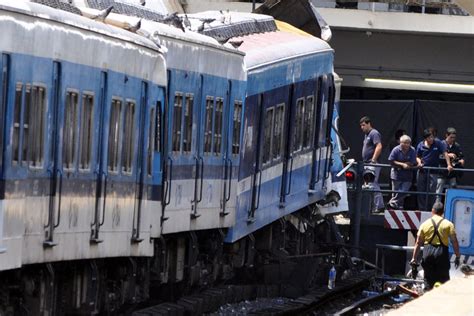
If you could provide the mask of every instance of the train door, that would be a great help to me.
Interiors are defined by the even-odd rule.
[[[321,161],[321,146],[323,146],[320,139],[321,129],[321,117],[323,108],[324,108],[325,112],[327,107],[323,107],[324,95],[324,92],[327,84],[327,80],[325,76],[318,78],[316,82],[315,97],[315,114],[313,123],[314,129],[313,138],[312,157],[311,176],[309,188],[309,193],[315,193],[317,185],[321,183],[321,176],[319,173],[319,168]]]
[[[96,90],[99,83],[103,84],[100,72],[89,71],[80,78],[69,75],[73,73],[69,64],[60,64],[55,62],[53,72],[52,98],[51,109],[52,123],[47,136],[51,141],[50,149],[51,165],[49,172],[51,176],[50,197],[48,212],[48,224],[45,229],[50,238],[45,241],[45,246],[53,246],[62,240],[67,239],[71,232],[80,233],[88,233],[91,228],[87,224],[90,219],[89,211],[94,203],[94,186],[88,183],[94,184],[96,171],[93,162],[93,148],[94,138],[101,140],[100,134],[95,130],[98,115],[94,114],[98,107],[96,103],[98,94]],[[58,237],[53,239],[53,233]],[[77,195],[79,189],[81,194]]]
[[[312,80],[296,83],[292,85],[288,100],[291,105],[286,116],[286,142],[283,165],[282,178],[283,178],[280,195],[280,203],[284,206],[288,196],[304,190],[308,189],[310,170],[310,163],[308,154],[311,150],[310,133],[311,124],[308,124],[313,116],[314,100],[314,88]]]
[[[283,87],[264,93],[263,97],[262,108],[260,114],[262,116],[259,131],[259,135],[261,150],[259,160],[259,172],[257,202],[257,206],[264,208],[273,204],[278,203],[281,193],[282,181],[283,164],[284,158],[283,159],[285,139],[284,135],[285,115],[289,108],[287,105],[288,95],[288,89]]]
[[[141,81],[141,87],[140,98],[138,110],[138,125],[136,129],[138,136],[137,148],[138,148],[134,166],[135,172],[135,190],[132,231],[132,236],[131,238],[132,242],[139,242],[143,241],[141,233],[142,210],[143,204],[145,180],[146,166],[147,150],[148,144],[145,140],[147,135],[146,122],[146,116],[149,112],[150,104],[148,101],[148,94],[149,92],[148,83]],[[129,142],[125,141],[126,146],[133,146],[134,141],[136,140],[132,139]],[[130,155],[134,149],[127,150],[127,148],[121,148]],[[125,154],[125,162],[132,159]],[[134,124],[132,123],[124,122],[128,124]],[[133,129],[133,125],[129,126]]]
[[[50,110],[52,121],[47,133],[46,138],[51,140],[50,147],[50,152],[49,156],[51,160],[48,170],[50,177],[49,200],[47,222],[45,226],[45,235],[44,246],[49,247],[55,246],[57,243],[54,239],[54,230],[60,225],[61,215],[61,200],[63,180],[63,171],[60,162],[60,158],[61,148],[60,144],[61,136],[60,132],[61,112],[60,106],[61,86],[61,64],[58,62],[53,62],[53,75],[51,88],[51,103]],[[40,100],[44,99],[43,95],[44,91],[40,88],[33,88],[31,92],[31,98]]]
[[[330,133],[332,112],[332,108],[330,105],[330,94],[331,78],[325,75],[318,80],[317,105],[316,130],[314,136],[315,138],[312,159],[312,163],[310,187],[310,193],[323,189],[325,183],[329,172],[330,156],[331,155],[330,148],[332,146],[327,147],[330,142]]]
[[[0,57],[0,67],[1,71],[0,76],[0,182],[4,181],[5,168],[4,159],[5,161],[4,150],[4,146],[6,130],[6,120],[7,98],[8,88],[9,70],[9,66],[8,55],[2,54]],[[4,186],[0,186],[0,254],[6,251],[6,249],[3,245],[3,240],[4,204],[3,200],[4,198]]]
[[[200,180],[196,182],[196,193],[194,199],[196,201],[195,206],[192,211],[191,218],[196,219],[202,215],[205,215],[206,220],[201,222],[196,222],[196,228],[214,227],[218,226],[219,215],[222,211],[221,199],[223,187],[224,151],[224,139],[223,135],[224,131],[224,119],[227,111],[226,106],[227,98],[229,94],[229,89],[227,81],[209,77],[204,77],[201,89],[201,96],[202,104],[200,116],[201,120],[198,125],[201,142],[197,144],[198,158],[200,162],[199,176]],[[216,213],[212,210],[220,210]]]
[[[188,230],[191,220],[197,213],[197,206],[200,201],[202,177],[203,161],[199,148],[201,142],[200,129],[200,110],[201,88],[203,79],[201,75],[177,70],[168,71],[168,92],[169,98],[164,130],[169,131],[166,136],[166,177],[164,191],[164,203],[165,210],[164,215],[163,233],[169,233]]]
[[[227,216],[235,207],[236,200],[235,199],[236,186],[235,180],[237,177],[236,171],[239,164],[240,142],[242,123],[243,106],[241,97],[244,93],[243,89],[235,82],[229,81],[229,92],[227,97],[224,126],[224,153],[223,160],[224,166],[223,181],[221,203],[221,211],[220,216],[223,217]]]
[[[0,78],[0,115],[0,168],[0,179],[3,179],[4,175],[4,146],[6,130],[6,118],[7,100],[8,86],[9,72],[9,68],[8,55],[2,54],[0,57],[0,67],[1,71]],[[0,198],[3,199],[3,192],[0,192]],[[1,220],[1,212],[0,214],[0,222]],[[0,227],[0,233],[2,228]],[[0,241],[1,239],[1,233],[0,235]]]
[[[258,94],[248,97],[246,100],[246,133],[244,161],[244,166],[242,170],[245,174],[249,174],[251,183],[250,198],[247,217],[247,222],[251,223],[255,221],[256,214],[255,213],[260,206],[261,170],[261,148],[262,141],[264,112],[263,105],[263,94]],[[245,207],[245,204],[241,206]]]
[[[323,97],[320,120],[320,133],[319,137],[320,155],[318,171],[318,175],[322,182],[322,187],[324,191],[326,187],[326,182],[330,175],[330,171],[332,151],[331,134],[333,112],[335,95],[334,80],[332,75],[327,75],[326,84],[323,91],[324,97]]]
[[[151,230],[151,237],[158,237],[161,233],[161,223],[160,219],[162,214],[161,210],[162,206],[162,195],[163,163],[162,159],[163,141],[163,117],[165,101],[165,90],[161,87],[156,86],[150,90],[148,96],[147,109],[145,115],[144,130],[146,131],[145,140],[143,144],[144,165],[144,197],[146,197],[147,208]]]
[[[105,212],[107,177],[107,164],[106,149],[107,143],[104,138],[105,132],[105,119],[107,95],[107,90],[108,76],[107,72],[101,72],[99,86],[100,88],[97,103],[97,108],[96,112],[98,117],[96,129],[98,137],[97,137],[95,149],[96,154],[95,165],[95,193],[94,210],[91,225],[91,235],[90,239],[91,243],[99,243],[103,241],[100,236],[100,227],[103,226],[105,218]]]

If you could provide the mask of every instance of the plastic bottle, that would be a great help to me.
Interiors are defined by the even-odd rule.
[[[336,274],[336,270],[334,266],[335,265],[333,265],[329,272],[328,287],[330,289],[334,289],[335,287]]]

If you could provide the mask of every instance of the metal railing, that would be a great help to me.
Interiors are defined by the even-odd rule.
[[[376,270],[381,273],[381,278],[388,280],[388,279],[400,281],[411,282],[423,282],[423,280],[406,279],[390,278],[387,279],[385,275],[385,255],[387,251],[403,251],[407,252],[409,251],[413,252],[415,246],[402,246],[394,245],[380,244],[376,244],[375,262]],[[379,268],[379,252],[381,256],[381,265]],[[424,247],[420,247],[420,249],[422,252]]]
[[[371,194],[377,193],[388,194],[399,193],[418,196],[423,194],[425,197],[425,205],[418,205],[418,209],[423,209],[429,211],[431,210],[431,205],[429,205],[429,196],[445,197],[446,193],[438,193],[435,191],[430,190],[430,184],[427,180],[425,188],[419,188],[415,191],[407,190],[394,190],[365,188],[363,186],[364,183],[361,183],[360,190],[362,194],[372,193]],[[416,177],[415,175],[411,183],[417,183],[418,172],[423,172],[425,177],[430,178],[432,175],[437,177],[435,180],[440,177],[440,174],[446,172],[448,168],[438,167],[412,167],[404,170],[414,171],[418,171]],[[356,171],[356,178],[360,178],[363,179],[365,167],[373,167],[388,168],[390,169],[394,167],[389,164],[370,163],[358,162],[351,162],[349,168],[344,168],[344,171],[351,168]],[[455,168],[450,172],[474,173],[474,169],[462,168]],[[357,184],[356,182],[356,187],[349,187],[348,191],[358,191]]]
[[[425,195],[425,203],[424,207],[428,212],[431,208],[430,201],[427,197],[438,196],[444,197],[446,193],[440,193],[432,192],[429,187],[429,181],[423,191],[418,188],[418,191],[402,190],[389,190],[381,189],[379,190],[364,188],[364,181],[363,176],[365,167],[369,166],[383,168],[381,169],[394,167],[389,164],[377,164],[360,162],[356,162],[350,159],[349,164],[337,175],[341,175],[348,170],[355,172],[355,181],[350,186],[348,183],[348,191],[354,193],[354,206],[350,209],[351,219],[351,223],[353,227],[351,239],[353,240],[352,244],[356,247],[355,254],[358,255],[359,253],[358,249],[360,237],[360,226],[362,214],[372,213],[369,209],[364,212],[363,207],[363,196],[369,194],[373,196],[377,192],[388,194],[399,193],[419,196],[420,195]],[[447,168],[433,167],[424,167],[420,168],[414,167],[409,170],[422,170],[427,173],[425,176],[429,178],[432,173],[442,171],[446,172]],[[456,168],[452,171],[467,173],[474,173],[474,169]],[[416,176],[411,182],[416,182]],[[417,209],[420,209],[419,204]]]

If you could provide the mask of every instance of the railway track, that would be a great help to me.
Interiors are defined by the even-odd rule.
[[[227,285],[209,289],[199,293],[183,297],[177,301],[164,303],[133,312],[133,316],[170,315],[176,316],[210,314],[220,314],[218,310],[220,306],[227,304],[231,304],[247,300],[254,300],[258,298],[274,298],[279,297],[282,285]],[[375,276],[375,271],[366,271],[360,273],[356,276],[338,282],[335,289],[330,290],[325,286],[318,287],[305,295],[294,299],[290,299],[270,307],[259,309],[248,310],[248,315],[279,315],[312,314],[328,302],[337,300],[349,293],[353,292],[368,286]]]

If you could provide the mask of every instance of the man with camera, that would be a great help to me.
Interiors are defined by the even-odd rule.
[[[456,141],[456,135],[457,133],[455,128],[451,127],[446,129],[445,140],[442,141],[446,147],[447,153],[453,168],[463,168],[465,163],[463,154],[461,146]],[[435,201],[442,201],[442,197],[441,194],[443,193],[445,186],[452,188],[456,187],[457,179],[460,175],[460,171],[443,171],[439,176],[437,180],[437,184],[436,193],[438,194]],[[447,168],[447,163],[444,157],[440,157],[440,167]]]

